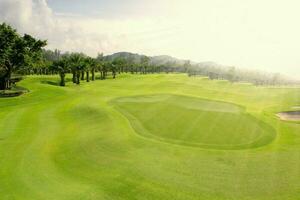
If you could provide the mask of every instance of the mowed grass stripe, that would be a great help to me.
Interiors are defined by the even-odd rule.
[[[299,103],[300,89],[272,89],[241,84],[234,84],[172,74],[173,75],[121,75],[120,79],[83,83],[78,87],[68,82],[66,88],[49,85],[44,81],[59,81],[58,77],[29,77],[20,84],[26,86],[31,92],[16,99],[0,99],[0,137],[5,134],[5,139],[0,142],[0,199],[28,200],[37,199],[54,199],[58,200],[91,199],[204,199],[278,200],[297,199],[299,194],[300,146],[299,124],[282,122],[273,117],[278,109]],[[156,94],[168,94],[189,96],[215,101],[229,102],[243,106],[248,114],[253,115],[259,121],[272,127],[278,137],[273,141],[274,133],[270,132],[253,145],[261,147],[231,150],[221,149],[217,150],[187,146],[183,144],[174,145],[171,141],[159,141],[138,136],[127,120],[110,102],[118,98],[131,98],[137,96],[149,97]],[[193,101],[175,101],[174,107],[188,105],[189,111],[172,112],[172,108],[165,108],[166,104],[159,103],[160,110],[142,106],[138,108],[147,116],[147,123],[151,123],[158,116],[171,117],[164,112],[170,112],[178,122],[170,121],[170,124],[158,123],[164,131],[186,127],[190,129],[185,132],[178,131],[177,140],[185,140],[196,137],[192,127],[196,126],[208,114],[209,110],[198,109],[192,120],[182,117],[198,104]],[[217,112],[207,128],[212,131],[202,139],[205,140],[214,133],[219,120],[228,116],[226,112]],[[235,126],[231,135],[225,140],[232,144],[244,135],[238,132],[240,126]],[[255,139],[256,127],[248,133],[248,138]],[[238,118],[234,121],[228,119],[228,123],[242,124],[244,120]],[[205,105],[201,101],[198,105]],[[239,140],[246,141],[246,137]]]
[[[46,108],[40,107],[36,111],[38,118],[36,122],[38,124],[39,130],[37,130],[38,135],[32,142],[26,150],[23,159],[22,164],[20,167],[20,175],[23,181],[31,192],[36,195],[33,199],[41,198],[42,200],[44,195],[50,198],[59,198],[66,199],[75,196],[88,189],[84,185],[75,181],[76,180],[67,176],[59,170],[53,161],[52,154],[55,149],[55,143],[54,138],[61,133],[60,130],[62,124],[57,120],[56,115],[57,110],[66,105],[64,104],[56,104]]]

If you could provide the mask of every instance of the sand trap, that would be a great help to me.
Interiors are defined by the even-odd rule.
[[[277,114],[278,117],[283,120],[290,121],[300,121],[300,111],[288,111],[286,112],[282,112]]]

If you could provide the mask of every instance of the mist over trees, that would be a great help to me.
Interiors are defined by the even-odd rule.
[[[295,84],[299,84],[299,81],[293,80],[278,73],[269,73],[256,70],[251,70],[243,69],[231,66],[225,66],[212,62],[205,62],[197,63],[187,60],[182,60],[165,55],[161,56],[148,57],[147,62],[145,62],[145,56],[143,55],[135,54],[127,52],[120,52],[112,55],[105,56],[105,59],[110,61],[117,60],[121,59],[125,66],[136,66],[129,70],[135,73],[139,73],[143,74],[148,73],[186,73],[190,76],[203,76],[207,77],[212,80],[227,80],[231,82],[247,82],[252,83],[256,85],[278,85]],[[125,71],[128,73],[128,67]]]
[[[257,85],[272,85],[299,84],[299,82],[288,79],[277,73],[276,74],[266,73],[241,69],[234,67],[223,66],[212,62],[207,62],[197,63],[186,60],[177,59],[170,56],[158,56],[150,57],[143,55],[135,54],[127,52],[121,52],[105,56],[101,52],[94,58],[78,52],[62,52],[58,50],[50,50],[44,49],[47,43],[46,41],[37,39],[27,34],[21,36],[17,31],[7,24],[0,24],[0,90],[6,90],[11,88],[14,83],[20,80],[23,75],[59,75],[60,79],[59,86],[66,86],[66,74],[72,74],[72,82],[78,85],[83,81],[89,82],[97,79],[104,80],[110,77],[114,79],[121,73],[141,74],[158,73],[185,73],[189,76],[204,76],[213,79],[227,80],[231,82],[248,82]]]
[[[206,76],[211,79],[227,80],[231,82],[245,82],[252,83],[255,85],[288,85],[299,84],[299,80],[295,80],[282,75],[278,73],[269,73],[256,70],[252,70],[242,69],[231,66],[223,66],[213,63],[200,63],[193,65],[189,68],[187,72],[189,76]]]

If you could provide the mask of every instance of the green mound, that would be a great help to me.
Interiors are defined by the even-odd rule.
[[[259,147],[268,143],[272,140],[274,134],[273,130],[261,121],[246,113],[242,107],[229,103],[213,101],[184,96],[172,95],[153,95],[149,96],[125,97],[114,100],[113,103],[119,111],[120,111],[128,118],[136,132],[140,135],[157,139],[162,141],[185,145],[197,146],[205,148],[222,149],[239,149]]]

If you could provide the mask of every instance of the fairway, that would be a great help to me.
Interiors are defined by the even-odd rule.
[[[295,87],[259,87],[243,83],[232,83],[220,80],[211,80],[200,77],[189,77],[184,74],[166,74],[138,75],[120,74],[117,79],[98,80],[78,86],[70,82],[72,75],[67,75],[66,87],[60,87],[55,84],[59,82],[59,76],[29,76],[17,84],[29,90],[27,94],[12,98],[0,98],[0,200],[119,200],[127,199],[150,200],[154,199],[171,200],[295,200],[300,199],[300,123],[296,121],[282,121],[276,115],[281,112],[287,111],[300,104],[300,89]]]

